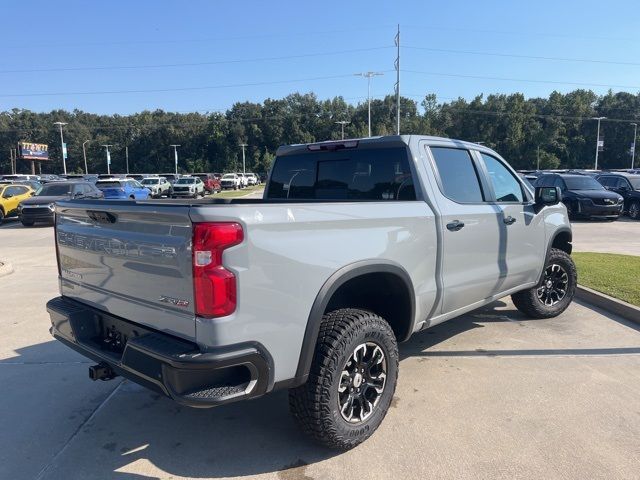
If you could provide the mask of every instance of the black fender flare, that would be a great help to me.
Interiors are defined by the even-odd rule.
[[[572,230],[568,227],[564,226],[558,228],[553,234],[550,238],[547,246],[544,261],[539,278],[538,279],[538,284],[540,281],[544,273],[545,267],[548,261],[551,251],[553,245],[556,239],[560,234],[567,233],[569,234],[572,240]]]
[[[308,317],[294,382],[295,385],[301,385],[307,380],[312,363],[323,315],[334,293],[348,281],[364,274],[379,273],[390,273],[395,275],[404,282],[410,296],[410,303],[411,321],[415,323],[415,293],[412,280],[406,270],[397,263],[379,259],[372,259],[355,262],[338,269],[326,280],[316,297]],[[410,327],[405,338],[399,338],[398,341],[404,341],[408,339],[413,331]]]

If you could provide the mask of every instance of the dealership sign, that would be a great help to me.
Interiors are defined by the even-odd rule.
[[[49,160],[48,149],[48,145],[44,144],[40,144],[28,142],[18,142],[18,156],[23,159],[28,160]]]

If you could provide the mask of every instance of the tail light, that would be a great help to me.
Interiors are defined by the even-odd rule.
[[[236,276],[222,265],[222,255],[224,250],[242,242],[244,237],[241,225],[237,223],[225,222],[216,222],[214,223],[195,223],[193,233],[193,268],[195,311],[196,315],[209,318],[225,316],[234,312],[236,308],[237,293]]]

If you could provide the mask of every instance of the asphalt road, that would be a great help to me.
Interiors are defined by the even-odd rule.
[[[44,227],[26,229],[11,220],[0,228],[0,257],[13,263],[15,272],[0,279],[0,382],[3,394],[0,398],[0,479],[115,479],[248,477],[298,480],[321,479],[532,479],[638,479],[640,470],[640,328],[577,303],[559,318],[541,321],[523,318],[507,300],[418,334],[401,348],[400,378],[394,403],[381,428],[369,441],[348,453],[338,453],[316,446],[297,430],[288,414],[286,393],[280,392],[252,401],[206,410],[187,409],[127,381],[91,382],[87,374],[88,361],[50,338],[45,302],[58,293],[52,228]]]

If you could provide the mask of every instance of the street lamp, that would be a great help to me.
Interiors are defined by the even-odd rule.
[[[368,136],[370,137],[372,136],[371,125],[371,105],[370,90],[371,78],[375,76],[381,76],[384,74],[381,72],[377,72],[367,71],[369,72],[356,73],[355,76],[361,76],[367,78],[367,82],[368,90],[367,88],[368,110]]]
[[[352,123],[350,121],[346,121],[342,120],[344,121],[337,121],[333,123],[341,125],[341,137],[343,141],[344,139],[344,131],[345,125]]]
[[[595,157],[595,168],[593,169],[597,170],[598,168],[598,156],[600,144],[600,139],[599,135],[600,127],[600,121],[604,119],[606,119],[607,118],[603,116],[601,117],[593,117],[592,119],[598,121],[597,128],[596,148]]]
[[[631,169],[634,169],[634,165],[635,153],[636,145],[637,129],[637,125],[636,123],[632,123],[630,124],[634,126],[634,136],[633,145],[631,151]]]
[[[178,173],[178,158],[177,147],[179,147],[182,145],[175,144],[169,145],[174,148],[174,153],[175,171],[176,176]]]
[[[63,135],[63,126],[68,124],[65,122],[54,122],[54,126],[55,125],[59,126],[60,132],[61,148],[61,152],[63,163],[63,172],[66,176],[67,172],[66,165],[66,152]]]
[[[87,160],[85,146],[90,140],[85,140],[82,145],[84,162],[85,168],[85,174],[88,174]]]
[[[114,146],[110,144],[104,144],[106,145],[101,145],[106,148],[107,167],[107,174],[111,175],[110,174],[110,169],[111,159],[109,149],[109,147]]]
[[[248,145],[243,143],[238,145],[242,148],[242,152],[243,170],[243,174],[246,173],[245,168],[245,147],[249,146]]]

